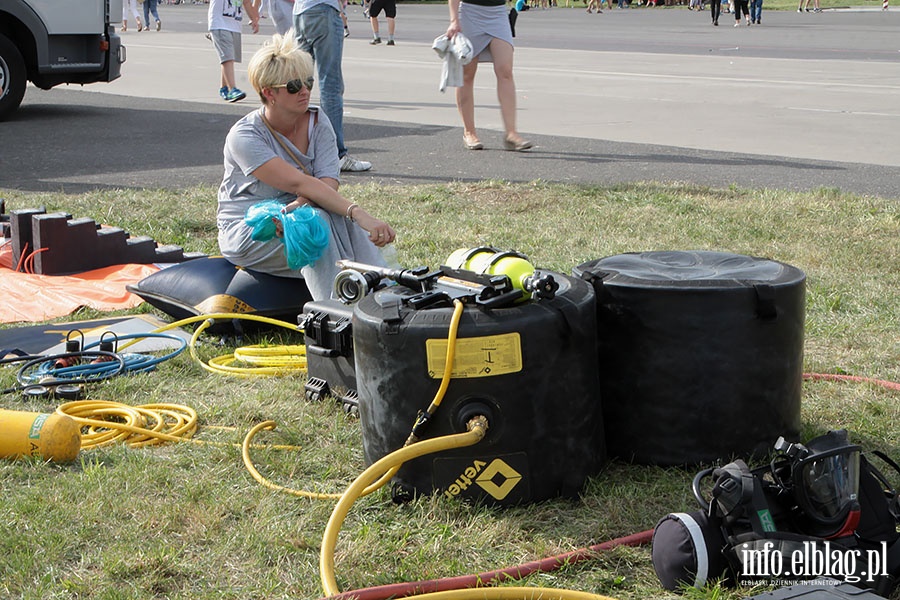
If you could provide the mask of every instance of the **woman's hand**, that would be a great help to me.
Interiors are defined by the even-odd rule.
[[[393,242],[396,236],[395,232],[390,225],[373,217],[361,209],[357,208],[354,212],[355,221],[369,234],[369,237],[375,246],[382,247]]]
[[[459,21],[459,16],[460,0],[448,0],[448,4],[450,20],[450,24],[445,35],[449,39],[453,39],[454,36],[462,30]]]
[[[287,204],[285,204],[282,210],[282,213],[289,213],[303,206],[308,205],[313,203],[309,199],[302,196],[297,196],[295,200]]]
[[[303,206],[312,204],[308,199],[301,196],[298,196],[295,200],[283,206],[281,210],[282,214],[287,214]],[[272,219],[276,229],[276,237],[282,238],[284,234],[282,221],[276,217]]]

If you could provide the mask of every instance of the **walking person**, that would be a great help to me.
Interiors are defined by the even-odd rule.
[[[219,94],[224,101],[231,102],[236,102],[246,97],[245,93],[236,87],[235,74],[235,63],[240,63],[242,58],[242,47],[241,32],[244,8],[246,9],[253,33],[257,33],[259,29],[258,22],[259,17],[256,6],[252,1],[244,2],[230,0],[209,0],[208,17],[208,28],[210,37],[214,44],[220,61],[221,73]]]
[[[293,14],[295,35],[300,48],[312,56],[315,64],[319,83],[321,87],[320,98],[322,108],[331,122],[335,133],[339,156],[341,160],[341,171],[356,172],[369,170],[372,166],[370,162],[356,159],[349,155],[345,143],[343,127],[343,99],[344,85],[342,71],[342,56],[344,35],[340,0],[295,0]]]
[[[448,0],[450,23],[445,36],[451,39],[460,32],[470,41],[473,51],[473,59],[463,67],[463,86],[456,88],[456,102],[464,127],[463,137],[465,148],[472,150],[480,150],[484,147],[477,134],[475,122],[474,83],[479,61],[492,62],[497,84],[497,93],[505,134],[503,143],[506,150],[525,151],[533,147],[531,142],[522,138],[516,128],[516,89],[513,74],[513,59],[514,49],[509,20],[504,0],[478,0],[478,5],[472,1]]]
[[[395,240],[395,232],[391,227],[339,193],[340,164],[334,132],[326,114],[309,103],[314,80],[312,58],[298,47],[295,38],[277,35],[254,54],[248,65],[248,79],[263,104],[234,124],[226,138],[224,149],[224,176],[218,192],[217,226],[219,247],[223,256],[236,265],[284,277],[303,278],[314,300],[324,300],[331,297],[334,278],[339,271],[336,261],[346,259],[378,266],[387,266],[379,249]],[[285,245],[279,239],[253,240],[254,229],[244,220],[250,207],[267,200],[273,200],[281,204],[285,213],[309,204],[323,220],[329,235],[323,255],[313,263],[298,269],[292,269],[285,254]]]
[[[749,13],[748,0],[733,0],[733,7],[735,18],[735,27],[739,27],[741,24],[741,15],[745,17],[747,26],[751,25]]]
[[[761,15],[763,0],[750,0],[750,11],[751,23],[758,25],[762,24],[761,23]]]
[[[269,5],[269,10],[273,23],[276,32],[281,35],[286,35],[293,26],[293,0],[270,0]]]
[[[720,0],[710,0],[710,8],[712,20],[712,24],[715,26],[718,26],[718,22],[721,10],[721,4]]]
[[[158,13],[158,0],[143,0],[144,29],[149,30],[150,28],[150,15],[152,14],[155,20],[156,31],[160,31],[161,27],[161,22]]]
[[[370,20],[373,32],[373,39],[369,44],[376,45],[382,42],[379,32],[379,25],[378,16],[383,10],[386,18],[388,30],[388,36],[387,45],[391,46],[395,45],[394,38],[396,10],[396,4],[395,0],[372,0],[369,9]]]
[[[137,32],[142,32],[143,28],[142,22],[137,9],[137,0],[123,0],[123,10],[121,31],[126,33],[128,22],[128,14],[133,15],[137,28]]]
[[[344,29],[344,37],[349,37],[350,34],[346,8],[349,0],[340,0],[341,10],[341,17]]]

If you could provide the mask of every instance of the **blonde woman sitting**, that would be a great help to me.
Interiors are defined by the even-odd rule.
[[[222,255],[236,265],[283,277],[303,277],[314,300],[329,299],[337,269],[336,262],[342,258],[384,267],[384,262],[379,249],[395,239],[394,229],[338,193],[340,170],[336,138],[328,117],[309,103],[314,80],[312,57],[300,50],[294,37],[276,35],[253,55],[248,67],[248,77],[263,106],[240,119],[227,134],[224,149],[224,175],[218,194],[218,241]],[[256,242],[251,236],[254,230],[244,221],[248,208],[267,200],[278,200],[287,212],[308,204],[317,207],[330,229],[330,242],[322,257],[312,265],[294,271],[288,266],[282,243],[277,239]]]

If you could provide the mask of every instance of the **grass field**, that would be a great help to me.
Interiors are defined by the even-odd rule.
[[[296,447],[253,449],[255,465],[269,479],[286,487],[338,494],[363,470],[360,423],[332,403],[305,400],[302,375],[250,378],[212,374],[185,353],[149,372],[90,385],[87,397],[131,404],[174,403],[193,407],[199,414],[198,444],[172,443],[137,450],[119,445],[83,451],[72,465],[55,465],[36,460],[0,461],[0,597],[29,599],[320,598],[319,552],[334,500],[313,500],[275,491],[257,483],[243,466],[238,445],[252,426],[271,418],[278,426],[255,441]],[[541,268],[567,273],[582,262],[619,253],[652,250],[709,249],[770,258],[796,266],[807,273],[804,370],[900,382],[900,201],[821,189],[808,193],[651,183],[606,187],[489,181],[395,188],[366,185],[341,188],[349,198],[396,226],[401,264],[439,266],[454,249],[485,244],[522,251]],[[585,485],[580,498],[502,509],[468,505],[437,495],[396,507],[385,489],[360,499],[351,509],[338,539],[335,557],[337,583],[341,590],[485,572],[555,555],[649,529],[667,512],[695,510],[689,484],[696,470],[611,462]],[[215,189],[199,187],[186,190],[116,190],[79,194],[36,194],[0,189],[9,210],[42,206],[116,226],[191,251],[215,253]],[[900,405],[897,392],[872,383],[806,381],[802,398],[803,439],[845,426],[862,445],[900,457]],[[515,585],[574,590],[632,600],[669,597],[658,585],[647,548],[619,548],[591,560],[529,577]],[[196,348],[205,361],[249,343],[283,344],[300,340],[286,330],[245,336],[240,342],[203,334]],[[0,396],[0,408],[50,412],[54,401],[26,400],[19,393]],[[713,586],[690,597],[736,599],[757,591]],[[15,385],[16,367],[0,367],[0,389]],[[102,316],[83,310],[59,322]],[[711,424],[696,420],[698,435]],[[145,305],[131,312],[153,311]]]

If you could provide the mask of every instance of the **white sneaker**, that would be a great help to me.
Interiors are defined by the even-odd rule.
[[[370,162],[356,159],[347,154],[341,159],[340,170],[346,172],[356,172],[367,171],[371,169],[372,165]]]

